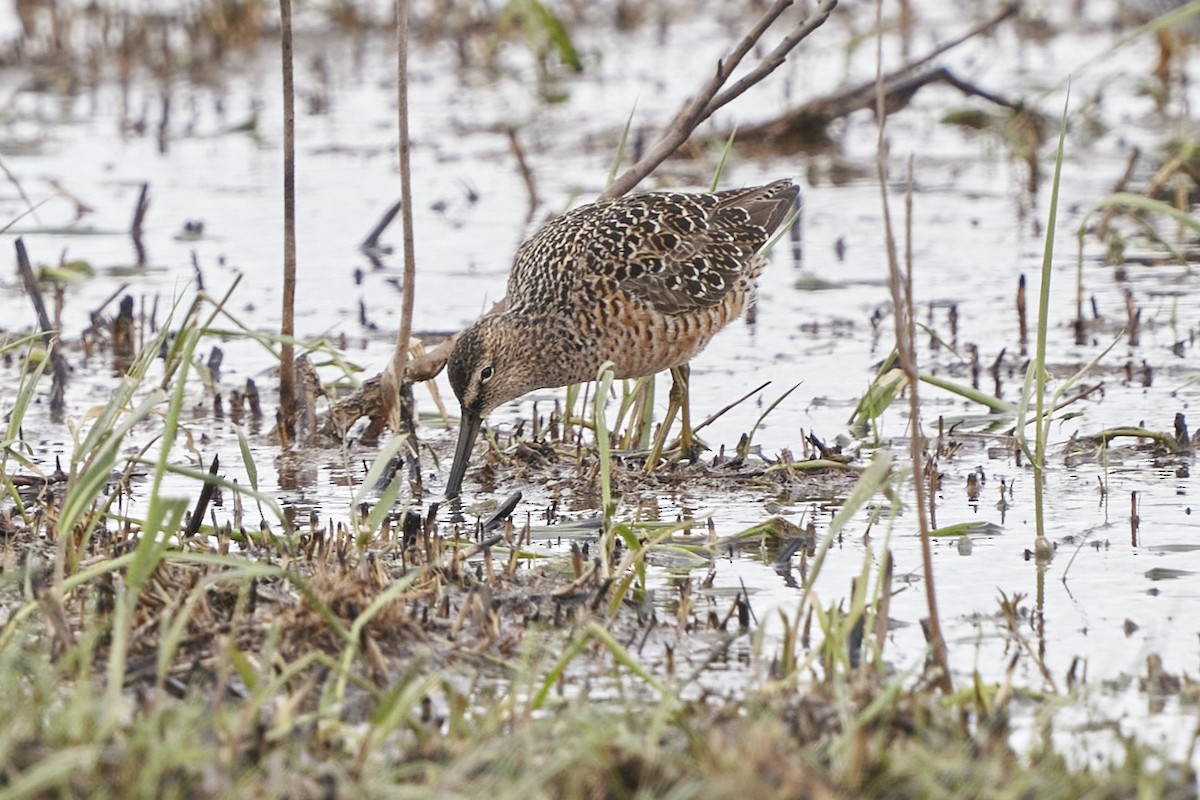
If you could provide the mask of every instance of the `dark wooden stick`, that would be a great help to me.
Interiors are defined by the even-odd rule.
[[[50,354],[52,382],[49,403],[52,421],[62,421],[65,408],[65,386],[70,370],[69,364],[57,345],[57,330],[52,326],[40,287],[37,283],[23,240],[18,237],[15,242],[18,265],[18,269],[27,292],[31,297],[42,333]]]
[[[15,240],[15,246],[19,271],[25,288],[31,299],[38,319],[39,329],[47,336],[52,333],[52,328],[41,291],[34,275],[22,237]]]
[[[390,224],[401,209],[402,203],[398,201],[386,210],[381,219],[364,240],[360,246],[360,251],[372,251],[379,249],[379,239],[383,232]]]
[[[739,129],[734,144],[740,148],[766,147],[792,137],[818,138],[830,122],[858,111],[876,108],[877,81],[871,80],[804,103],[768,121]],[[1010,3],[1001,8],[995,15],[916,60],[883,76],[884,110],[889,113],[903,107],[919,89],[932,83],[945,83],[968,95],[974,95],[1015,111],[1021,108],[1019,103],[1000,96],[957,77],[946,68],[926,69],[927,65],[949,50],[994,28],[1016,13],[1017,5]]]
[[[216,488],[216,484],[211,481],[205,481],[202,486],[194,509],[185,531],[185,538],[192,538],[198,533],[206,512]],[[219,468],[219,456],[214,455],[209,470],[209,475],[215,477]]]
[[[144,220],[149,208],[148,187],[148,182],[143,182],[140,190],[130,231],[131,236],[137,256],[137,266],[144,266],[147,262],[145,249],[142,238]]]
[[[143,231],[143,224],[149,206],[148,191],[149,182],[143,182],[141,186],[137,203],[135,207],[135,212],[130,231],[132,236],[136,239],[140,239]]]

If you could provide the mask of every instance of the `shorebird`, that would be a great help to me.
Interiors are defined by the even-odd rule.
[[[765,262],[760,250],[796,207],[800,189],[788,179],[761,186],[706,193],[650,192],[585,205],[550,221],[518,249],[507,287],[507,309],[482,318],[460,333],[447,362],[448,377],[461,406],[460,430],[444,497],[457,498],[482,419],[494,408],[536,389],[558,387],[596,379],[600,366],[611,361],[616,379],[640,377],[671,369],[675,380],[671,400],[684,408],[682,441],[689,441],[690,429],[682,386],[687,364],[723,326],[742,315]],[[658,439],[652,453],[661,453],[662,439]]]

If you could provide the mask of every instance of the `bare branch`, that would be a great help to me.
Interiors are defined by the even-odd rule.
[[[1018,12],[1020,6],[1014,2],[1001,7],[994,15],[956,37],[941,44],[920,58],[878,78],[874,78],[861,84],[829,95],[815,102],[831,106],[840,106],[866,107],[863,98],[871,102],[875,100],[877,87],[881,79],[885,86],[894,83],[915,72],[950,50],[968,41],[989,31]]]
[[[762,16],[734,48],[729,55],[718,63],[718,69],[715,78],[719,78],[720,83],[716,84],[708,94],[710,98],[720,88],[720,84],[727,80],[758,41],[782,14],[789,7],[793,4],[793,0],[777,0]]]
[[[837,0],[823,0],[809,17],[802,22],[765,58],[747,75],[725,91],[720,90],[744,57],[790,4],[792,0],[777,0],[734,48],[729,56],[718,63],[717,70],[698,94],[688,101],[641,159],[609,186],[599,197],[606,199],[624,195],[687,141],[698,126],[718,109],[762,80],[781,64],[792,49],[824,22],[837,4]]]
[[[714,97],[706,110],[709,115],[739,96],[752,86],[762,81],[773,71],[784,63],[788,54],[805,38],[824,23],[836,4],[836,0],[826,0],[806,19],[789,34],[748,74]]]
[[[808,148],[824,141],[826,127],[832,121],[860,110],[877,108],[878,78],[873,78],[867,81],[800,104],[765,122],[739,128],[736,141],[736,146],[744,152],[756,150],[777,153],[787,153]],[[1015,13],[1018,6],[1010,3],[998,10],[996,14],[961,34],[943,43],[918,59],[883,75],[885,111],[890,114],[903,107],[917,90],[932,82],[945,82],[966,93],[975,95],[1015,111],[1020,110],[1020,104],[989,92],[959,79],[945,68],[926,69],[927,65],[949,50],[990,31]]]

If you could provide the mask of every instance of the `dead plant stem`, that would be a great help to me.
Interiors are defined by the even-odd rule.
[[[32,214],[35,221],[40,225],[41,223],[36,214],[36,208],[40,203],[36,205],[31,201],[17,177],[7,168],[2,159],[0,159],[0,170],[13,185],[18,194],[27,207],[27,213]]]
[[[509,127],[507,133],[510,144],[510,148],[517,163],[518,171],[527,190],[529,202],[529,208],[526,220],[527,224],[532,221],[541,202],[538,195],[535,178],[526,158],[524,149],[520,143],[515,128]]]
[[[876,1],[877,60],[877,112],[878,127],[877,164],[881,193],[884,231],[894,315],[897,354],[901,369],[906,374],[910,408],[910,436],[914,494],[922,551],[922,558],[933,660],[940,672],[939,683],[945,693],[953,692],[945,642],[941,632],[933,574],[924,468],[924,443],[920,431],[920,415],[918,386],[920,377],[915,352],[915,321],[912,284],[912,167],[910,158],[906,202],[906,270],[902,277],[890,213],[888,189],[885,93],[882,66],[882,0]]]
[[[15,241],[15,249],[17,258],[18,270],[26,290],[33,304],[39,327],[48,342],[54,333],[40,288],[37,282],[23,239],[19,236]]]
[[[415,271],[411,179],[411,146],[408,119],[408,74],[409,0],[396,0],[397,44],[397,116],[399,138],[398,151],[401,197],[400,202],[404,263],[401,315],[396,344],[389,369],[385,371],[383,399],[385,415],[393,432],[401,430],[400,399],[400,388],[404,380],[411,335],[414,303]]]
[[[293,438],[295,422],[298,414],[295,392],[295,374],[293,344],[295,329],[294,313],[296,272],[295,207],[295,120],[292,21],[291,0],[280,0],[284,129],[283,143],[284,155],[284,236],[283,250],[284,262],[280,358],[280,417],[278,426],[279,440],[283,446]]]

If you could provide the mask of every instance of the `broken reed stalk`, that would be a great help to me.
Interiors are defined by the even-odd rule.
[[[65,411],[65,384],[70,370],[65,357],[58,346],[58,331],[53,327],[47,311],[41,289],[37,282],[23,241],[19,236],[15,241],[18,270],[25,288],[33,303],[43,341],[47,348],[51,362],[52,385],[49,403],[52,421],[61,422]]]
[[[137,255],[137,265],[143,267],[146,263],[146,253],[142,239],[144,221],[149,205],[148,190],[149,186],[148,182],[143,182],[141,186],[133,220],[131,226],[130,233]]]
[[[1022,355],[1024,355],[1026,350],[1028,335],[1026,305],[1026,276],[1022,273],[1019,278],[1018,287],[1016,297],[1016,307],[1018,319],[1019,341]]]
[[[195,507],[190,518],[187,522],[184,532],[184,538],[192,538],[198,534],[208,507],[212,500],[216,487],[213,482],[205,481],[202,485]],[[214,455],[209,468],[208,474],[214,478],[218,475],[219,465],[219,455]]]
[[[27,251],[22,238],[18,237],[14,242],[18,265],[18,270],[25,288],[33,304],[39,327],[48,343],[53,331],[43,297],[34,275]]]
[[[1140,342],[1140,310],[1136,305],[1132,291],[1126,287],[1124,298],[1125,307],[1127,316],[1126,331],[1127,339],[1130,346],[1138,346]]]
[[[280,0],[284,131],[283,139],[284,159],[284,207],[283,278],[280,365],[280,410],[277,428],[281,448],[286,449],[293,436],[299,411],[295,391],[295,374],[293,340],[295,334],[294,315],[296,273],[295,208],[295,120],[292,18],[291,0]]]
[[[1138,491],[1131,491],[1130,498],[1130,519],[1131,541],[1132,546],[1136,548],[1138,545],[1138,532],[1140,521],[1140,517],[1138,513]]]
[[[379,249],[379,240],[383,232],[399,212],[402,204],[398,201],[391,206],[386,210],[377,224],[369,233],[360,246],[360,250],[365,251],[371,251]]]
[[[415,278],[415,252],[414,248],[410,157],[411,149],[408,115],[408,74],[409,0],[396,0],[397,73],[398,155],[401,190],[400,208],[402,229],[404,261],[401,316],[396,344],[391,360],[383,375],[383,415],[394,433],[405,429],[400,413],[401,401],[400,389],[405,377],[412,326]]]
[[[876,0],[877,116],[878,126],[877,161],[890,287],[894,313],[896,348],[900,367],[907,377],[910,408],[909,417],[913,485],[919,530],[929,624],[929,636],[934,664],[939,668],[939,685],[947,695],[953,691],[945,641],[941,632],[934,580],[926,499],[923,438],[920,432],[920,413],[918,387],[920,378],[915,351],[915,319],[913,306],[911,232],[912,208],[912,162],[910,157],[908,171],[908,188],[906,196],[906,271],[901,275],[888,198],[886,122],[885,97],[882,66],[882,0]]]

